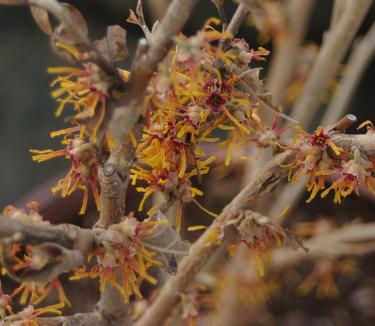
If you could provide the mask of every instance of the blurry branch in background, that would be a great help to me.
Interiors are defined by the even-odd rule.
[[[264,89],[264,94],[257,94],[250,88],[245,85],[243,86],[261,106],[269,109],[260,111],[262,119],[271,123],[276,110],[276,114],[284,119],[286,123],[291,122],[298,125],[298,120],[293,119],[281,112],[284,101],[284,93],[292,78],[297,63],[296,56],[300,50],[301,46],[308,23],[310,14],[314,4],[314,0],[299,1],[295,0],[286,1],[284,6],[277,2],[261,2],[257,0],[242,1],[247,4],[250,13],[250,17],[254,22],[258,29],[262,31],[263,25],[272,24],[267,20],[274,19],[273,36],[272,40],[274,49],[271,58],[270,66]],[[256,161],[249,161],[246,167],[245,174],[245,182],[251,179],[259,168],[264,165],[269,158],[268,152],[262,152]],[[278,17],[274,18],[267,18],[274,12],[268,13],[269,8],[278,13]],[[258,20],[262,21],[257,26],[256,21]],[[254,148],[249,148],[248,151],[254,151]],[[245,75],[244,79],[251,77]]]
[[[368,66],[373,59],[375,52],[375,23],[373,23],[368,32],[363,37],[359,38],[353,43],[353,47],[343,73],[343,75],[331,99],[322,119],[322,125],[328,125],[333,123],[346,112],[364,73],[365,73]]]
[[[249,12],[249,6],[244,3],[240,3],[235,12],[226,29],[226,31],[230,32],[231,33],[235,36],[238,32],[239,29]]]
[[[285,26],[285,30],[278,32],[280,33],[273,38],[273,53],[267,78],[267,88],[272,93],[274,104],[279,105],[284,105],[284,93],[288,86],[294,73],[297,62],[296,56],[299,52],[304,39],[310,16],[315,0],[308,0],[304,1],[294,0],[289,0],[284,4]]]
[[[214,316],[216,325],[221,326],[231,325],[244,326],[258,321],[259,316],[264,316],[264,310],[268,299],[271,295],[266,292],[261,286],[265,287],[266,279],[259,279],[258,272],[253,258],[245,247],[242,247],[231,263],[227,265],[223,272],[224,277],[230,281],[224,288],[221,295],[217,312]],[[272,253],[272,259],[266,267],[266,273],[272,280],[272,275],[277,275],[284,269],[297,265],[306,260],[316,262],[323,261],[331,261],[348,256],[360,256],[375,252],[375,223],[369,223],[357,224],[353,223],[316,236],[303,242],[303,246],[308,250],[294,250],[287,248],[275,249]],[[241,297],[241,287],[243,287],[243,279],[248,284],[252,285],[251,289],[254,296],[253,300]],[[260,310],[263,314],[257,314]]]
[[[337,25],[345,10],[348,4],[351,0],[333,0],[333,4],[331,17],[329,29],[331,30]]]
[[[316,115],[320,106],[322,99],[330,81],[334,78],[340,63],[351,44],[372,2],[371,0],[358,0],[354,1],[349,1],[343,10],[345,11],[339,17],[339,21],[329,30],[324,38],[323,43],[314,64],[313,68],[302,92],[295,102],[291,113],[291,117],[299,121],[303,128],[308,128],[312,120]]]

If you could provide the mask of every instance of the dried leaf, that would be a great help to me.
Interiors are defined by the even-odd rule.
[[[116,62],[124,60],[128,58],[128,51],[126,41],[126,37],[127,33],[125,29],[124,29],[118,25],[114,25],[107,28],[107,36],[104,38],[95,42],[95,46],[100,53],[109,61]]]
[[[67,3],[61,3],[66,9],[69,13],[73,22],[76,26],[82,36],[87,37],[88,37],[88,27],[86,22],[83,16],[78,9],[77,9],[73,6]]]
[[[167,272],[173,275],[177,272],[178,262],[182,256],[186,254],[190,247],[190,243],[181,239],[180,235],[176,230],[168,221],[168,220],[164,214],[160,212],[157,212],[150,217],[151,220],[156,220],[163,223],[156,225],[151,235],[148,236],[142,239],[146,247],[151,244],[150,248],[157,253],[157,258],[163,263],[165,267]],[[155,248],[160,248],[161,251],[156,250]]]
[[[127,18],[127,22],[138,25],[139,24],[138,19],[138,18],[135,13],[132,9],[128,10],[130,11],[129,17]]]
[[[46,9],[34,6],[30,6],[31,13],[35,21],[42,31],[49,35],[51,35],[53,31],[50,23],[48,11]]]
[[[80,12],[76,8],[69,4],[65,3],[61,3],[69,14],[71,18],[71,20],[75,27],[73,31],[71,27],[68,28],[62,24],[56,27],[52,34],[52,42],[53,46],[56,41],[65,43],[70,45],[79,46],[81,45],[83,40],[88,39],[88,27],[86,22],[84,18]],[[59,49],[53,48],[57,53],[61,55],[66,56],[66,51],[60,51]]]
[[[127,20],[127,22],[138,25],[142,30],[143,31],[148,42],[151,42],[151,33],[147,25],[146,24],[143,13],[142,5],[142,1],[138,0],[137,6],[136,9],[136,13],[131,9],[129,10],[130,14]]]

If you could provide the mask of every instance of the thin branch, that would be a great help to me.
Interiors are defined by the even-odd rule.
[[[0,216],[0,239],[6,239],[29,244],[56,243],[68,249],[76,249],[84,254],[88,254],[92,252],[94,248],[94,236],[91,230],[87,229],[83,229],[77,226],[69,224],[63,224],[55,225],[47,223],[36,223],[20,221],[16,219]]]
[[[228,23],[227,17],[224,6],[224,0],[211,0],[211,1],[216,7],[217,8],[220,19],[222,22],[223,31],[224,30],[226,30]]]
[[[236,36],[241,25],[247,16],[249,12],[249,8],[246,4],[242,3],[240,3],[240,4],[237,8],[226,30],[226,31],[231,33]]]
[[[304,246],[308,248],[308,252],[298,251],[292,251],[286,248],[275,250],[272,261],[270,265],[270,270],[279,269],[283,268],[289,265],[295,264],[304,259],[337,258],[337,257],[353,255],[362,255],[375,250],[373,244],[375,240],[375,223],[365,223],[361,224],[350,224],[332,231],[326,234],[318,235],[311,239],[304,242]]]

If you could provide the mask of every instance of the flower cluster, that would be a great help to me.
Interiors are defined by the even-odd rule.
[[[85,265],[75,271],[75,275],[70,278],[72,280],[77,280],[88,277],[94,279],[99,278],[100,286],[100,291],[103,292],[107,285],[112,285],[120,292],[123,297],[125,302],[129,302],[129,299],[133,294],[140,298],[142,297],[139,287],[143,278],[155,285],[157,280],[148,274],[148,270],[151,266],[161,264],[152,257],[156,254],[145,248],[141,238],[149,235],[153,228],[160,222],[149,220],[140,223],[133,217],[126,217],[121,223],[112,225],[109,229],[110,232],[106,231],[100,241],[102,246],[89,257],[89,260],[95,256],[97,260],[96,264],[88,270]]]
[[[99,152],[97,143],[106,150],[110,150],[113,143],[111,135],[102,128],[105,116],[108,112],[108,107],[111,85],[113,85],[113,78],[104,73],[99,66],[92,62],[88,61],[88,53],[82,53],[72,46],[57,41],[56,46],[82,64],[83,68],[69,67],[52,67],[48,69],[49,73],[59,75],[50,85],[56,89],[52,91],[52,96],[59,104],[55,115],[60,117],[65,107],[71,106],[74,114],[68,118],[73,127],[51,132],[51,138],[64,135],[62,143],[66,148],[58,150],[31,150],[34,161],[40,162],[57,157],[64,157],[72,161],[72,166],[66,177],[58,182],[56,186],[51,189],[53,193],[60,192],[62,197],[68,196],[78,189],[84,192],[83,202],[79,214],[85,214],[89,195],[89,188],[91,188],[97,208],[99,209],[99,193],[97,185],[97,171],[99,160]],[[125,83],[128,79],[130,74],[125,70],[117,69],[118,74]]]
[[[200,206],[195,197],[204,193],[192,186],[191,180],[195,176],[199,182],[202,176],[208,172],[215,156],[207,157],[202,148],[203,143],[218,143],[227,149],[225,164],[229,166],[233,151],[244,144],[255,133],[261,122],[256,112],[256,106],[251,101],[248,94],[239,87],[240,77],[226,69],[223,73],[219,68],[220,64],[229,65],[234,64],[246,66],[254,59],[260,61],[267,52],[263,50],[257,51],[251,50],[245,41],[236,39],[232,41],[230,50],[225,51],[215,44],[221,40],[225,40],[229,35],[214,30],[209,24],[217,22],[211,19],[198,34],[189,38],[181,36],[176,40],[177,46],[170,53],[165,63],[161,65],[158,75],[152,80],[144,105],[147,110],[147,118],[143,136],[137,148],[137,162],[131,170],[131,177],[134,185],[138,182],[146,182],[146,187],[137,187],[138,191],[145,193],[139,208],[143,209],[144,200],[153,192],[161,192],[169,199],[180,199],[180,204],[193,202]],[[147,213],[151,213],[158,207],[154,207]]]
[[[233,221],[238,234],[236,243],[230,246],[230,251],[233,252],[237,249],[239,243],[244,243],[250,250],[257,266],[259,275],[263,277],[265,274],[265,263],[270,261],[272,256],[272,247],[281,247],[284,241],[287,236],[287,232],[281,227],[273,223],[266,217],[250,213],[249,216],[240,217],[240,222]]]
[[[366,157],[359,148],[350,149],[338,147],[333,140],[335,133],[326,131],[320,126],[312,135],[300,129],[299,129],[296,136],[298,147],[293,147],[296,157],[289,166],[290,170],[289,179],[293,181],[299,180],[301,176],[308,176],[307,189],[312,193],[306,202],[311,202],[321,190],[321,197],[326,197],[332,190],[334,193],[334,203],[341,203],[341,198],[346,197],[354,192],[359,196],[359,187],[362,183],[370,192],[375,193],[375,179],[372,172],[375,170],[374,161]],[[370,133],[374,131],[368,129]],[[326,185],[330,182],[330,186]]]
[[[13,303],[13,298],[18,294],[17,289],[10,294],[5,294],[0,283],[0,317],[1,325],[8,326],[17,326],[15,325],[24,326],[41,326],[37,319],[40,315],[47,314],[55,314],[60,315],[61,313],[60,309],[64,307],[62,303],[36,308],[31,304],[30,304],[19,312],[14,312],[12,305]]]
[[[89,188],[91,188],[96,204],[99,210],[99,194],[97,186],[97,169],[99,161],[98,154],[98,150],[95,144],[86,140],[84,140],[81,134],[77,134],[78,128],[74,127],[50,133],[52,137],[64,135],[62,143],[66,148],[55,151],[50,149],[46,150],[30,150],[33,155],[33,161],[41,162],[58,157],[64,157],[71,160],[71,167],[67,175],[64,179],[59,180],[57,184],[52,189],[52,193],[60,192],[62,197],[69,195],[78,189],[82,190],[84,193],[83,202],[79,213],[84,214],[86,210],[89,196]]]
[[[52,93],[52,97],[58,101],[59,105],[55,113],[56,116],[60,116],[65,106],[72,105],[75,115],[70,119],[81,124],[82,131],[91,135],[93,140],[95,141],[99,128],[103,122],[107,107],[108,97],[108,91],[111,83],[106,74],[94,63],[83,63],[83,68],[67,67],[52,67],[47,70],[52,74],[58,74],[58,76],[51,84],[52,87],[58,86]],[[62,43],[57,43],[56,46],[66,51],[78,61],[83,62],[87,61],[87,54],[79,52],[76,48]],[[87,120],[92,120],[91,126],[91,130],[86,129],[88,125]]]

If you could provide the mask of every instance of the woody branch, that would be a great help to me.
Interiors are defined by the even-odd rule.
[[[170,314],[173,308],[180,298],[179,294],[192,282],[197,274],[203,267],[207,261],[208,257],[214,254],[221,246],[225,245],[218,240],[218,236],[222,227],[229,221],[237,218],[243,210],[251,210],[256,200],[258,200],[268,194],[287,176],[289,170],[284,167],[293,160],[293,153],[288,150],[284,152],[276,155],[264,168],[224,209],[204,233],[191,247],[188,255],[181,260],[178,272],[175,276],[171,277],[163,287],[158,296],[142,317],[136,324],[138,326],[146,326],[153,325],[154,322],[162,323]],[[336,145],[351,151],[356,147],[365,155],[369,157],[374,157],[375,134],[370,132],[365,135],[354,135],[336,134],[333,141]],[[372,144],[369,148],[368,144]]]

